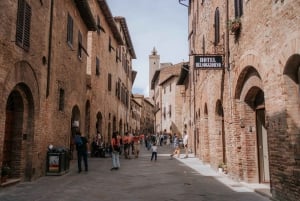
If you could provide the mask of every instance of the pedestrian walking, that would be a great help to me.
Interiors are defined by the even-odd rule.
[[[174,134],[174,138],[173,142],[174,146],[174,150],[172,154],[169,156],[172,157],[175,155],[177,155],[178,159],[180,156],[180,150],[178,136],[177,138],[176,134]]]
[[[153,159],[153,157],[156,162],[157,160],[157,152],[158,148],[155,142],[151,147],[152,153],[151,158],[151,162]]]
[[[188,158],[188,136],[185,130],[184,132],[184,136],[183,141],[185,152],[185,157],[183,158]]]
[[[140,136],[136,134],[135,134],[133,138],[134,150],[135,158],[138,158],[139,157],[140,147]]]
[[[119,155],[120,151],[120,139],[118,137],[118,132],[114,131],[112,137],[111,141],[112,157],[112,166],[114,166],[110,169],[113,170],[118,170],[120,167]]]
[[[81,164],[83,159],[84,164],[86,173],[88,170],[88,161],[87,156],[88,158],[87,149],[87,145],[88,141],[86,137],[81,136],[81,133],[78,131],[75,136],[75,140],[77,152],[78,171],[79,174],[82,170]]]

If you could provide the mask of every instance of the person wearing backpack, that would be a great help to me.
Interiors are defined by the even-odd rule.
[[[87,145],[88,141],[86,137],[81,136],[81,133],[79,132],[77,132],[75,136],[75,140],[77,152],[78,168],[78,172],[79,174],[82,170],[81,166],[82,160],[83,159],[85,170],[87,173],[88,169],[88,163],[87,154],[88,156],[87,149]]]

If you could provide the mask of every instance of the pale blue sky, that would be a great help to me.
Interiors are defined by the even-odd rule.
[[[113,16],[120,16],[125,17],[137,58],[136,60],[133,60],[133,69],[138,72],[137,77],[133,86],[133,93],[143,94],[148,97],[149,81],[149,56],[154,46],[160,56],[160,62],[163,63],[170,62],[174,64],[184,61],[188,61],[188,8],[178,3],[178,0],[106,0],[109,6]]]

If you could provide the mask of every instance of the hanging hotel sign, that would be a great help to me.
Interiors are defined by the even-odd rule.
[[[196,55],[194,56],[195,68],[211,68],[209,69],[221,68],[223,67],[222,56],[223,55]]]

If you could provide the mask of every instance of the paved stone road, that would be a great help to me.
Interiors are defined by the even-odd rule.
[[[116,171],[110,171],[111,165],[111,158],[89,158],[89,164],[90,168],[88,173],[77,173],[76,165],[76,161],[72,161],[69,173],[61,176],[46,176],[32,182],[24,182],[10,187],[0,188],[0,200],[3,201],[184,201],[265,201],[269,200],[268,198],[247,190],[236,190],[219,181],[224,176],[212,175],[203,175],[203,172],[210,172],[202,166],[198,168],[202,169],[202,174],[188,166],[190,160],[196,167],[198,159],[184,159],[178,160],[169,158],[170,149],[166,147],[159,147],[159,151],[158,162],[150,162],[150,153],[142,147],[141,156],[137,159],[126,160],[121,157],[121,168]],[[239,189],[245,189],[245,187],[231,185]]]

